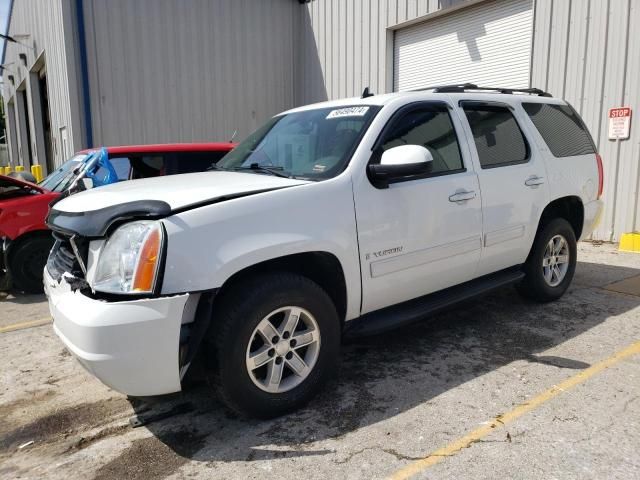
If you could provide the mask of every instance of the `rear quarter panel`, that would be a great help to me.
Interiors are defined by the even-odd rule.
[[[540,153],[544,159],[548,192],[550,202],[563,197],[574,196],[579,198],[587,210],[587,206],[598,199],[598,168],[595,154],[560,157],[555,157],[549,148],[538,130],[524,109],[520,108],[523,120],[526,123]],[[551,102],[547,99],[540,99],[544,102],[561,104],[565,106],[565,102],[558,100]],[[583,231],[583,238],[591,231]],[[537,99],[527,99],[527,102],[532,102]]]

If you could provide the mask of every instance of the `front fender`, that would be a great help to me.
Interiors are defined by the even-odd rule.
[[[354,210],[350,179],[339,179],[254,195],[179,213],[163,220],[167,233],[168,242],[162,290],[163,294],[200,291],[219,288],[234,274],[253,265],[289,255],[310,252],[325,252],[337,257],[343,270],[347,287],[347,319],[358,316],[360,300],[360,275]]]

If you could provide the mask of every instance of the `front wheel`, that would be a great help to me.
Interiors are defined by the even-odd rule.
[[[518,292],[528,298],[541,302],[549,302],[560,298],[565,292],[571,283],[575,270],[577,258],[577,248],[575,234],[572,227],[565,219],[558,218],[551,221],[537,233],[533,246],[524,268],[525,277],[521,283],[517,285]]]
[[[336,370],[340,341],[340,322],[334,305],[325,291],[306,277],[285,273],[259,275],[226,291],[214,310],[214,317],[209,336],[215,356],[216,370],[214,375],[221,398],[232,409],[242,414],[263,418],[275,417],[300,407],[310,399]]]

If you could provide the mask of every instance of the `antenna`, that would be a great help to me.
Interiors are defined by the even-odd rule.
[[[237,134],[238,130],[236,129],[232,135],[229,141],[229,143],[232,143],[235,138]]]
[[[369,87],[367,86],[362,93],[361,98],[367,98],[375,95],[374,93],[370,92]]]

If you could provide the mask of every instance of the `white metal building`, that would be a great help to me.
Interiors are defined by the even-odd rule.
[[[640,28],[640,2],[629,0],[135,0],[14,0],[8,34],[21,43],[7,43],[3,61],[4,97],[12,162],[22,164],[39,163],[49,168],[59,164],[74,151],[92,145],[185,141],[228,140],[237,129],[239,139],[273,114],[293,106],[333,98],[357,95],[368,85],[375,93],[416,88],[437,84],[472,82],[488,86],[537,87],[568,100],[581,114],[590,129],[605,163],[605,215],[594,238],[614,241],[623,233],[640,229],[639,189],[640,175],[640,127],[633,120],[628,140],[608,140],[608,108],[625,106],[639,108],[640,55],[633,53],[632,33]]]

